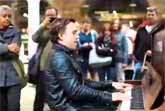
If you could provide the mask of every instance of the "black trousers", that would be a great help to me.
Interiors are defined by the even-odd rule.
[[[44,83],[45,79],[45,73],[47,72],[43,71],[41,71],[39,72],[38,81],[36,85],[36,94],[33,106],[33,111],[43,111],[44,107],[45,100],[46,96],[45,85],[45,81]]]
[[[21,85],[13,85],[15,86],[4,87],[0,87],[0,111],[20,111],[20,99]]]

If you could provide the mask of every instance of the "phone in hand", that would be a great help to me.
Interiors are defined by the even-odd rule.
[[[50,17],[49,23],[50,21],[50,23],[54,21],[55,19],[55,17]]]

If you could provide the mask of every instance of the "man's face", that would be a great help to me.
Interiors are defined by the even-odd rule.
[[[119,23],[115,23],[112,25],[113,29],[114,30],[118,30],[119,28]]]
[[[148,22],[152,25],[156,22],[158,21],[158,16],[156,12],[154,11],[148,11],[147,14],[147,18]]]
[[[77,48],[77,44],[78,34],[78,28],[77,23],[70,22],[66,27],[65,31],[62,35],[62,41],[64,45],[68,47],[68,48],[73,50]]]
[[[84,31],[87,32],[91,29],[91,23],[84,23],[83,26],[82,26]]]
[[[11,15],[11,10],[5,10],[1,12],[0,15],[0,26],[3,27],[8,27],[10,25],[11,21],[11,17],[12,13]]]
[[[47,9],[45,13],[45,17],[54,18],[57,16],[57,13],[55,9]]]

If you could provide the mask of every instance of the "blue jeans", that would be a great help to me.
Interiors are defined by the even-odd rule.
[[[137,61],[134,66],[134,73],[132,77],[132,81],[133,80],[137,79],[137,75],[138,77],[141,73],[142,62],[141,61]]]
[[[99,76],[99,80],[102,81],[110,80],[115,81],[116,81],[117,78],[116,75],[115,71],[116,73],[116,68],[114,67],[109,66],[105,67],[102,67],[98,69]]]
[[[116,62],[116,67],[117,81],[119,82],[123,82],[125,79],[125,75],[124,71],[122,67],[122,62]]]

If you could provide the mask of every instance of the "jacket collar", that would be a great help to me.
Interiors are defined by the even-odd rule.
[[[73,54],[74,52],[74,51],[59,43],[58,43],[54,45],[55,50],[61,50],[69,54]]]

